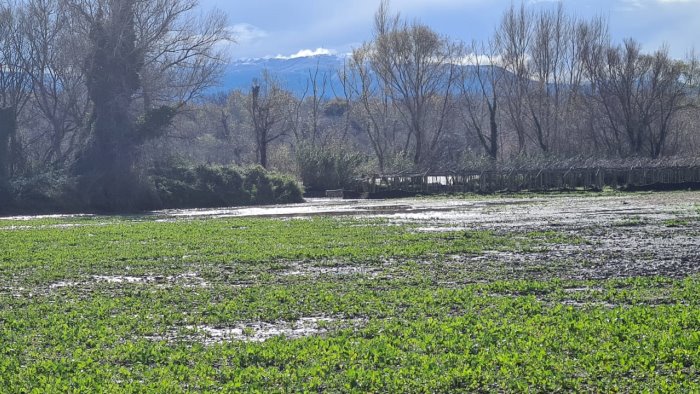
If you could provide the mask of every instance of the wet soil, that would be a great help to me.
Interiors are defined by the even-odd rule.
[[[165,335],[150,337],[149,339],[157,341],[165,340],[171,342],[183,341],[198,342],[208,345],[212,345],[231,341],[262,342],[275,337],[282,336],[291,339],[324,334],[330,331],[362,325],[364,321],[357,319],[340,319],[328,317],[305,317],[292,321],[278,321],[273,323],[260,321],[240,323],[229,326],[211,326],[207,325],[187,326],[174,329]]]
[[[603,279],[658,275],[678,278],[700,273],[700,192],[668,192],[664,193],[626,193],[614,195],[566,195],[505,197],[488,197],[473,199],[440,197],[378,200],[309,199],[306,203],[292,205],[211,209],[154,211],[155,220],[165,221],[204,217],[274,217],[286,219],[301,219],[313,216],[350,216],[360,218],[383,218],[391,224],[409,224],[415,226],[415,231],[443,232],[448,231],[489,230],[503,233],[551,230],[581,238],[584,242],[573,244],[551,244],[542,250],[523,252],[488,252],[482,255],[442,256],[455,269],[490,271],[489,278],[506,279]],[[394,264],[386,264],[382,267],[360,267],[354,264],[344,266],[341,262],[336,268],[321,268],[305,263],[292,263],[287,269],[277,273],[281,276],[364,275],[372,277],[391,272]],[[194,286],[203,285],[198,278],[115,278],[126,283],[178,284],[182,281]],[[96,281],[115,282],[109,278],[92,278]],[[21,230],[24,225],[2,230]]]
[[[610,195],[556,196],[469,199],[451,198],[416,198],[382,201],[315,199],[297,205],[199,210],[174,210],[154,212],[147,220],[174,221],[185,218],[256,217],[275,217],[285,219],[302,219],[314,216],[349,216],[359,218],[383,218],[387,223],[368,222],[372,225],[408,224],[414,231],[434,232],[488,230],[501,234],[521,234],[533,231],[551,231],[575,237],[581,242],[549,243],[534,250],[514,251],[491,251],[480,254],[430,256],[415,264],[426,264],[418,269],[422,280],[431,281],[435,287],[456,287],[499,280],[529,279],[601,280],[647,276],[682,278],[700,274],[700,192],[671,192]],[[178,325],[164,335],[150,338],[159,341],[195,341],[210,345],[231,341],[262,341],[279,336],[291,338],[325,334],[334,330],[361,326],[363,321],[323,316],[301,318],[294,321],[262,322],[234,322],[221,326],[200,325],[196,326]],[[203,289],[219,286],[247,287],[259,283],[255,277],[245,278],[238,272],[227,272],[225,266],[208,267],[194,266],[181,274],[115,275],[94,275],[75,280],[60,281],[30,291],[42,293],[69,291],[84,291],[87,297],[96,286],[111,290],[132,286]],[[382,280],[401,278],[407,265],[402,259],[388,259],[380,262],[320,261],[280,262],[280,267],[269,275],[268,283],[302,283],[309,280],[355,281],[359,278],[369,279],[367,286],[390,286]],[[612,308],[626,305],[602,299],[602,286],[577,284],[557,294],[535,294],[543,302],[579,308],[600,307]],[[653,305],[669,302],[660,289],[644,302]],[[19,297],[27,293],[22,287],[1,289]],[[7,231],[35,228],[21,225],[0,228]],[[486,296],[505,297],[518,295],[490,293]]]
[[[297,218],[318,215],[347,215],[363,218],[384,218],[393,223],[415,224],[417,231],[454,231],[486,229],[504,233],[515,231],[555,231],[579,237],[585,241],[578,244],[550,244],[545,250],[522,253],[492,252],[477,256],[453,256],[454,264],[481,270],[488,266],[501,273],[496,276],[505,279],[540,279],[555,278],[584,280],[656,275],[680,278],[700,272],[700,192],[673,192],[608,195],[562,196],[540,196],[529,198],[496,198],[472,199],[446,198],[418,198],[376,201],[356,200],[311,199],[303,204],[286,206],[208,210],[164,211],[157,213],[166,217],[240,217],[251,216]],[[286,275],[319,274],[311,270],[294,267]],[[358,270],[376,276],[376,270]]]
[[[574,244],[550,244],[543,250],[520,253],[504,252],[491,252],[477,256],[456,256],[453,263],[479,270],[489,266],[498,272],[495,276],[502,279],[539,279],[558,278],[579,280],[621,278],[640,276],[664,276],[678,278],[700,273],[700,192],[623,194],[614,196],[566,196],[469,200],[446,198],[373,201],[312,200],[301,206],[273,207],[212,212],[192,211],[167,212],[168,215],[261,216],[302,217],[310,215],[344,215],[385,218],[391,222],[417,225],[417,231],[453,231],[486,229],[504,233],[515,231],[555,231],[579,237],[585,242]],[[310,271],[297,269],[293,274],[306,273]],[[367,270],[368,275],[376,276],[376,270]]]

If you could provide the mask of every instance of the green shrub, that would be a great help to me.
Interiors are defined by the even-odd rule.
[[[303,201],[303,192],[297,181],[291,177],[286,175],[272,173],[270,176],[270,181],[271,181],[276,204],[288,204]]]
[[[86,200],[79,189],[75,180],[59,172],[49,172],[26,177],[18,177],[0,186],[0,213],[31,214],[65,212],[135,212],[163,208],[207,208],[242,205],[281,204],[303,202],[302,190],[298,183],[291,177],[267,171],[258,166],[245,169],[232,167],[200,165],[192,166],[178,163],[157,165],[146,175],[135,177],[128,192],[131,196],[127,204],[117,207],[109,206],[94,198]],[[94,193],[98,198],[106,193]]]
[[[325,148],[308,145],[297,146],[296,159],[299,175],[306,189],[316,191],[320,191],[332,189],[353,189],[360,166],[365,161],[365,157],[351,149],[346,149],[342,146],[334,146]]]
[[[272,186],[266,170],[259,166],[248,168],[245,172],[243,185],[245,190],[249,193],[250,202],[256,202],[259,204],[272,204],[274,201],[274,194]]]
[[[52,171],[50,172],[40,173],[27,176],[16,177],[9,182],[7,192],[7,201],[4,205],[7,212],[30,213],[44,213],[76,211],[81,207],[75,194],[71,187],[73,179],[69,178],[65,173],[58,171]]]
[[[240,205],[296,203],[302,201],[302,191],[298,184],[290,178],[267,171],[258,166],[245,169],[230,167],[200,165],[195,167],[177,166],[159,166],[154,169],[152,175],[157,193],[164,208],[205,208]]]

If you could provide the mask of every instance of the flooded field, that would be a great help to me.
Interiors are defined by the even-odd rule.
[[[158,211],[153,214],[165,218],[183,218],[206,217],[220,218],[241,217],[287,217],[330,216],[385,217],[390,219],[443,224],[468,224],[502,226],[534,226],[546,224],[558,225],[580,223],[584,224],[593,223],[605,225],[616,219],[625,219],[636,215],[653,218],[672,218],[685,213],[693,216],[700,203],[700,192],[676,192],[672,193],[648,193],[608,195],[587,194],[582,196],[568,195],[558,195],[508,198],[504,197],[474,197],[467,199],[445,197],[373,200],[310,199],[301,204],[275,206],[214,209],[175,210]]]
[[[660,391],[689,392],[700,387],[700,192],[415,198],[381,201],[312,199],[301,205],[164,211],[135,216],[70,216],[0,218],[0,340],[0,382],[6,387],[26,387],[40,391],[144,391],[180,392],[263,391],[410,391],[413,386],[437,392],[466,391],[504,392],[529,387],[537,391],[605,391],[614,384],[623,392],[654,388]]]
[[[645,275],[664,275],[680,277],[700,271],[700,223],[697,219],[700,214],[700,192],[677,192],[673,193],[653,193],[623,194],[615,196],[541,196],[526,198],[488,198],[467,200],[455,198],[423,198],[375,201],[365,200],[311,199],[299,205],[207,210],[178,210],[158,212],[162,216],[175,218],[190,217],[258,217],[303,218],[320,215],[385,218],[393,223],[406,223],[419,225],[416,231],[431,231],[444,232],[475,229],[487,229],[505,232],[515,229],[522,230],[559,231],[584,237],[588,242],[577,245],[556,245],[543,252],[523,254],[493,253],[471,258],[477,262],[497,261],[511,266],[508,277],[520,278],[534,275],[527,267],[544,262],[566,261],[567,270],[555,275],[574,279],[591,279]],[[549,272],[540,272],[536,276],[549,276]]]

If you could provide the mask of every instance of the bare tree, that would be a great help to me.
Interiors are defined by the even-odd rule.
[[[73,18],[79,21],[76,25],[86,30],[90,45],[84,63],[86,87],[92,107],[89,124],[91,141],[81,154],[78,164],[74,167],[81,180],[81,188],[85,188],[88,204],[106,209],[130,208],[133,197],[124,194],[138,177],[132,174],[137,151],[147,141],[165,133],[178,110],[212,82],[223,65],[222,58],[216,56],[217,45],[229,38],[221,18],[213,16],[197,27],[198,19],[191,17],[197,2],[193,0],[65,0]],[[159,84],[160,79],[150,81],[146,78],[151,70],[157,70],[167,83]],[[143,99],[141,111],[135,110],[139,93]],[[160,92],[158,106],[154,105],[153,92]]]
[[[202,16],[197,12],[198,0],[139,0],[135,2],[135,18],[136,48],[143,53],[142,88],[143,105],[146,111],[165,103],[186,103],[200,96],[205,89],[213,85],[221,75],[222,65],[228,60],[222,44],[232,40],[227,28],[226,14],[218,11],[213,11]]]
[[[281,87],[280,83],[273,78],[268,72],[264,72],[261,80],[254,80],[248,99],[247,108],[250,119],[252,131],[255,139],[258,162],[262,167],[267,168],[268,164],[268,155],[269,145],[282,137],[286,136],[291,127],[292,113],[295,101],[292,95]]]
[[[510,75],[503,80],[504,103],[510,123],[518,139],[518,151],[523,154],[530,145],[544,153],[562,154],[567,149],[580,150],[581,146],[573,146],[570,142],[572,133],[591,136],[596,144],[600,141],[600,134],[594,131],[597,119],[579,116],[584,112],[592,110],[586,100],[587,89],[581,88],[590,81],[590,61],[598,62],[609,39],[607,32],[607,23],[602,17],[595,17],[588,21],[580,20],[567,14],[561,2],[555,9],[548,8],[536,11],[526,8],[522,2],[519,7],[512,6],[506,11],[496,32],[496,41],[499,47],[502,65]]]
[[[0,2],[0,195],[7,187],[7,183],[13,171],[13,163],[17,160],[16,154],[19,147],[17,133],[19,116],[25,107],[30,97],[31,88],[30,79],[30,65],[27,60],[29,49],[24,31],[22,12],[25,10],[13,1]]]
[[[471,43],[470,54],[466,57],[470,66],[463,68],[460,81],[460,87],[463,104],[460,113],[462,121],[466,129],[476,136],[488,156],[493,160],[498,160],[500,142],[499,127],[501,96],[501,87],[505,72],[499,65],[499,51],[496,41],[491,41],[480,45],[475,42]]]
[[[682,78],[683,64],[669,58],[668,51],[665,47],[650,55],[643,55],[639,43],[628,38],[621,46],[608,48],[603,62],[591,62],[595,67],[592,73],[595,92],[594,98],[603,110],[609,129],[615,141],[619,141],[618,154],[646,155],[656,158],[662,154],[669,136],[673,131],[671,127],[677,114],[689,105],[687,98],[687,79]]]
[[[328,86],[328,74],[320,71],[318,62],[313,70],[308,70],[307,82],[305,91],[300,98],[295,112],[297,116],[296,127],[293,128],[296,144],[310,144],[311,147],[316,145],[321,136],[321,119],[323,103],[326,101],[326,94]]]
[[[85,142],[85,121],[88,117],[89,106],[84,69],[81,59],[85,58],[86,46],[81,44],[85,39],[77,34],[78,29],[74,29],[76,21],[71,19],[65,3],[54,0],[30,0],[26,3],[25,26],[28,41],[31,48],[30,55],[33,99],[32,104],[45,121],[45,127],[31,138],[35,142],[46,140],[46,147],[40,156],[42,164],[48,167],[59,168],[65,165]]]
[[[505,12],[496,33],[496,42],[501,51],[502,66],[511,74],[504,84],[508,117],[517,136],[519,153],[525,153],[527,128],[526,121],[526,103],[527,89],[526,82],[529,77],[527,66],[528,53],[533,37],[533,13],[526,8],[523,2],[518,9],[514,4]]]
[[[567,79],[565,73],[565,65],[571,44],[572,33],[571,24],[564,13],[563,6],[560,2],[555,11],[542,10],[534,17],[533,39],[529,49],[528,73],[528,78],[522,81],[527,85],[527,105],[529,118],[532,124],[533,138],[543,153],[547,153],[554,149],[560,136],[565,98],[572,86],[567,86]]]
[[[555,10],[542,10],[534,15],[533,39],[529,48],[528,77],[524,82],[527,87],[526,101],[529,127],[531,131],[531,138],[543,153],[561,153],[565,143],[564,135],[575,132],[577,113],[580,109],[586,68],[585,51],[591,40],[595,43],[607,39],[607,26],[603,18],[593,18],[590,22],[580,21],[566,14],[561,2]]]
[[[387,160],[396,152],[392,151],[397,142],[397,124],[393,121],[394,115],[393,105],[390,95],[382,88],[377,76],[372,70],[369,59],[371,48],[370,44],[365,44],[363,47],[356,49],[346,63],[346,68],[341,76],[345,95],[346,101],[352,105],[349,115],[353,117],[353,123],[365,133],[369,140],[371,148],[377,161],[381,173],[387,169]]]
[[[417,22],[411,23],[402,20],[399,15],[389,16],[388,1],[383,1],[375,16],[375,28],[373,40],[368,45],[368,61],[391,102],[400,115],[408,131],[406,146],[406,152],[411,142],[413,147],[413,162],[417,165],[428,165],[445,132],[447,117],[452,105],[451,98],[454,88],[458,66],[455,62],[457,46],[428,27]]]

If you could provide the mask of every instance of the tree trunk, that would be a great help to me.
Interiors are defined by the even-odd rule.
[[[268,164],[267,151],[267,143],[263,142],[260,146],[259,148],[260,158],[260,164],[263,168],[267,169]]]
[[[10,142],[15,134],[17,129],[15,109],[12,106],[7,108],[0,108],[0,208],[8,202],[11,197],[9,193],[9,183],[11,159],[10,150]]]
[[[15,134],[16,132],[16,115],[13,107],[9,107],[0,109],[0,181],[9,179],[9,168],[11,163],[10,156],[10,142]]]
[[[87,205],[96,209],[110,211],[133,210],[146,201],[140,201],[138,180],[133,171],[134,151],[138,146],[133,119],[130,113],[133,94],[140,88],[140,74],[143,64],[143,58],[135,48],[136,38],[134,27],[133,0],[129,0],[110,4],[111,9],[110,20],[105,20],[103,15],[99,15],[91,26],[90,38],[92,46],[90,55],[86,63],[88,95],[93,104],[92,142],[83,153],[76,168],[80,181],[79,187]]]
[[[422,144],[423,140],[422,136],[418,130],[416,130],[415,135],[416,139],[416,143],[415,152],[413,160],[415,165],[419,166],[421,164],[422,158]]]
[[[498,128],[496,116],[497,114],[497,104],[492,105],[494,106],[489,105],[490,113],[490,136],[491,142],[489,152],[488,152],[492,160],[495,161],[498,159]]]

